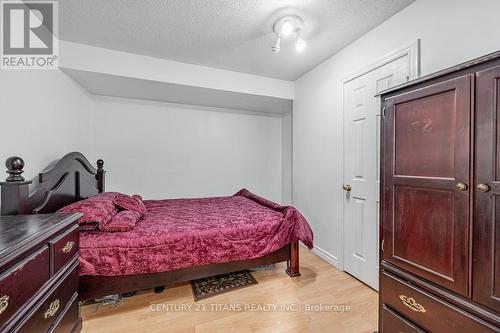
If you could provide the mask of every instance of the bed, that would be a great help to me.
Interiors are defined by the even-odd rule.
[[[136,290],[153,288],[159,286],[287,261],[286,273],[292,277],[300,276],[299,263],[298,240],[302,241],[307,247],[312,248],[312,231],[302,215],[294,207],[281,206],[243,189],[233,196],[212,198],[152,200],[144,200],[148,214],[129,232],[80,232],[80,298],[84,300]],[[1,215],[52,213],[67,205],[104,192],[105,188],[105,178],[104,161],[98,160],[95,169],[82,153],[75,152],[66,155],[51,165],[30,182],[22,177],[24,162],[18,157],[9,158],[6,163],[9,176],[6,182],[1,183]]]

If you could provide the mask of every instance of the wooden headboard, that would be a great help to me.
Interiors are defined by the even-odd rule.
[[[22,176],[25,161],[19,157],[11,157],[7,159],[5,164],[9,175],[5,181],[0,183],[1,190],[0,205],[0,215],[36,214],[41,213],[51,213],[68,204],[75,202],[104,191],[105,172],[103,168],[103,160],[97,160],[97,168],[94,168],[85,156],[78,152],[73,152],[52,163],[35,178],[27,182]]]

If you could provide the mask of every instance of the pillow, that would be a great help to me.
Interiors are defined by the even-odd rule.
[[[131,196],[134,198],[135,198],[139,199],[142,203],[143,199],[142,196],[138,195],[139,194],[135,194]]]
[[[145,206],[142,200],[141,196],[137,195],[130,196],[125,194],[118,194],[114,200],[114,204],[118,207],[124,210],[134,211],[140,214],[141,219],[142,218],[146,215],[147,211]]]
[[[71,213],[78,212],[84,215],[76,222],[81,225],[86,224],[94,225],[97,224],[98,227],[102,226],[109,222],[118,212],[117,208],[113,203],[113,201],[119,193],[113,192],[105,192],[71,204],[59,209],[58,212],[65,213]]]
[[[123,232],[132,230],[140,219],[141,218],[139,213],[135,211],[128,210],[124,210],[117,213],[107,224],[103,225],[100,229],[101,231],[110,232]]]

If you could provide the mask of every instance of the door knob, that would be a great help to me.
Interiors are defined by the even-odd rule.
[[[352,186],[349,184],[344,184],[343,187],[344,190],[350,192],[352,190]]]
[[[456,189],[460,191],[466,191],[468,189],[468,185],[464,183],[460,182],[456,184]]]
[[[490,190],[490,186],[486,184],[480,184],[478,185],[477,186],[477,190],[480,192],[486,193],[487,192]]]

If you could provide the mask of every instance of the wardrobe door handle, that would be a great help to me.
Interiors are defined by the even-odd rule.
[[[456,184],[456,189],[460,191],[467,191],[468,187],[468,185],[464,183],[460,182]]]
[[[489,191],[490,190],[490,186],[486,184],[480,184],[478,185],[477,186],[477,190],[480,192],[485,193]]]

